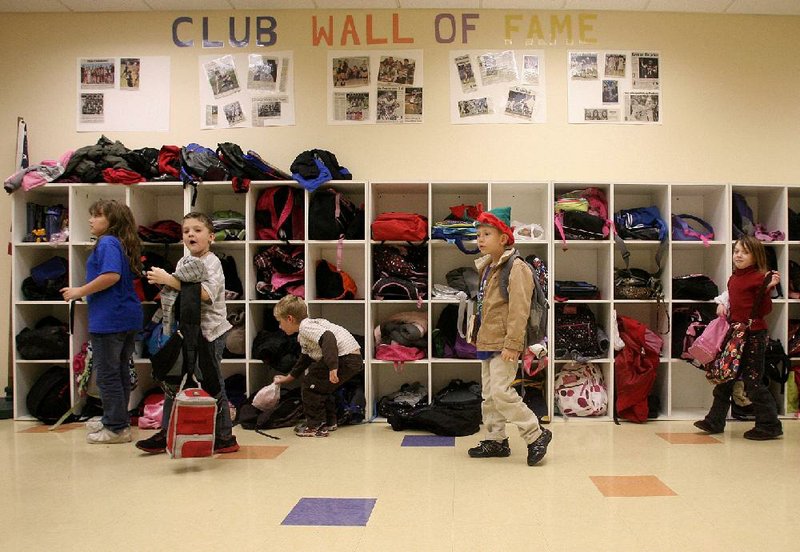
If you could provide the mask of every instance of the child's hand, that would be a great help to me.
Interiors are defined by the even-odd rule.
[[[338,372],[338,370],[331,370],[329,373],[329,381],[334,384],[335,384],[339,383]]]
[[[80,288],[76,287],[66,287],[59,290],[61,294],[63,299],[67,302],[80,299],[84,296],[80,293]]]
[[[718,304],[716,311],[717,316],[720,317],[726,317],[727,319],[728,314],[726,306],[723,304]]]
[[[501,359],[507,362],[515,362],[519,359],[520,353],[519,351],[513,351],[509,349],[504,348],[501,353]]]
[[[767,290],[770,290],[776,287],[780,282],[780,275],[777,271],[773,271],[775,272],[772,272],[772,276],[770,282],[767,287]]]
[[[151,270],[145,273],[148,283],[155,284],[166,285],[170,275],[167,271],[162,268],[158,267],[152,267]]]

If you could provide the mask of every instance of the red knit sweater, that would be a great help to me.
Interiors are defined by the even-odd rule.
[[[764,273],[758,271],[757,266],[753,265],[744,269],[736,269],[728,281],[728,286],[730,309],[730,317],[732,321],[746,323],[752,313],[753,305],[764,279]],[[772,303],[769,292],[765,292],[761,305],[750,329],[754,331],[768,329],[764,317],[772,311]]]

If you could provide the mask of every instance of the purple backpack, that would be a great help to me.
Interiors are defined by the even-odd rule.
[[[714,231],[712,226],[701,218],[688,214],[673,215],[672,216],[672,239],[675,241],[697,241],[702,240],[707,248],[709,241],[714,240]],[[690,222],[694,222],[701,226],[706,231],[698,230],[690,225]]]

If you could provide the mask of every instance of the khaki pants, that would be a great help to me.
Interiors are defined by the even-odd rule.
[[[521,437],[529,444],[536,440],[541,434],[541,429],[536,416],[525,404],[519,394],[511,386],[517,371],[517,363],[502,360],[500,354],[496,354],[491,359],[482,361],[481,368],[483,401],[482,406],[483,423],[487,434],[487,440],[501,441],[506,438],[505,426],[507,422],[517,426]]]

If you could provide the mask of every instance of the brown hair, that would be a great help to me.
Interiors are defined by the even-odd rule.
[[[754,260],[759,272],[766,273],[768,270],[765,249],[761,241],[753,236],[746,235],[739,238],[735,243],[734,248],[737,244],[753,255]]]
[[[129,207],[114,200],[101,199],[94,202],[89,208],[89,214],[93,216],[103,215],[108,221],[108,227],[104,234],[115,236],[120,241],[134,276],[140,276],[142,268],[141,255],[141,242],[137,234],[137,226],[132,213]],[[92,249],[100,242],[98,238]]]
[[[308,311],[307,306],[303,299],[293,295],[286,295],[277,302],[273,310],[273,314],[278,321],[284,319],[288,316],[291,316],[298,322],[308,318]]]
[[[204,213],[192,211],[183,216],[183,221],[186,221],[188,219],[194,219],[200,221],[209,231],[213,235],[215,232],[213,222],[209,216]]]

